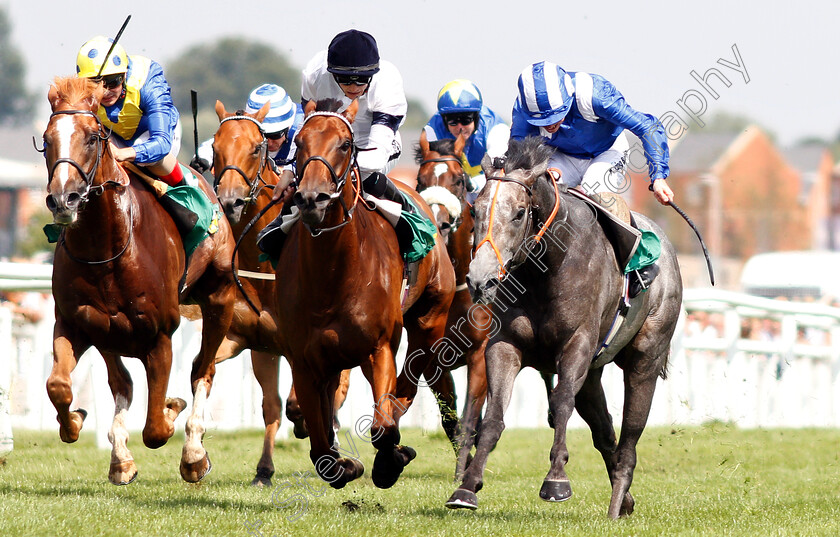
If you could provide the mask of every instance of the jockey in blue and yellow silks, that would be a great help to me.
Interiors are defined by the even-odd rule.
[[[184,177],[177,160],[180,143],[179,113],[172,101],[169,87],[161,67],[157,62],[141,56],[128,56],[121,45],[116,44],[108,56],[113,40],[98,35],[84,44],[77,55],[77,76],[103,82],[105,91],[98,112],[99,118],[105,127],[113,131],[111,151],[118,162],[131,161],[144,167],[170,186],[175,186],[183,183]]]
[[[446,83],[439,92],[437,101],[438,113],[431,117],[424,129],[428,142],[445,139],[453,139],[460,134],[468,137],[461,158],[463,168],[470,177],[470,192],[478,192],[483,187],[485,182],[481,167],[481,161],[485,154],[495,157],[503,155],[507,148],[510,130],[500,117],[483,103],[481,93],[475,84],[468,80],[458,79]]]

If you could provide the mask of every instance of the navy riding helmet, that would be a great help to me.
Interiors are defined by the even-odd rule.
[[[369,34],[355,29],[351,29],[336,35],[331,42],[328,48],[327,61],[327,72],[337,75],[371,76],[379,71],[379,53],[375,39]]]

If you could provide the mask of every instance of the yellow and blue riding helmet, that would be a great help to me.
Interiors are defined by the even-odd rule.
[[[114,40],[103,36],[96,36],[85,43],[80,49],[77,56],[76,67],[77,76],[81,78],[93,78],[110,75],[126,73],[128,68],[128,55],[120,44],[115,44],[109,56],[108,52]],[[106,59],[107,54],[107,63],[103,66]]]

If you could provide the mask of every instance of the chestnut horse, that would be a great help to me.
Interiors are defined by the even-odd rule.
[[[277,324],[274,303],[275,274],[269,262],[259,260],[260,253],[253,238],[240,240],[237,252],[238,272],[244,292],[258,309],[259,314],[251,308],[242,296],[238,295],[231,327],[216,357],[216,363],[238,355],[245,349],[250,349],[254,374],[263,392],[263,414],[265,425],[263,449],[252,485],[270,485],[274,470],[273,457],[275,436],[280,425],[282,404],[278,391],[279,362],[280,346],[277,339]],[[244,112],[228,113],[221,102],[217,100],[215,108],[220,124],[213,140],[215,188],[221,205],[231,225],[234,236],[239,240],[248,226],[260,229],[279,215],[281,204],[270,208],[254,223],[253,221],[271,201],[274,190],[286,186],[290,181],[282,181],[267,148],[267,140],[260,124],[269,110],[270,102],[253,115]],[[294,424],[295,435],[299,438],[306,438],[306,429],[293,386],[287,402],[287,416]],[[349,371],[343,375],[336,398],[336,412],[346,398]]]
[[[415,155],[418,165],[417,190],[432,209],[455,271],[457,288],[448,316],[446,336],[452,344],[453,355],[447,364],[452,369],[466,364],[468,372],[466,399],[460,421],[454,419],[456,406],[454,384],[449,368],[441,374],[439,405],[445,430],[456,450],[457,460],[455,478],[461,478],[471,458],[471,450],[475,443],[487,390],[484,354],[487,341],[493,327],[492,319],[485,306],[474,304],[467,287],[466,278],[472,256],[474,217],[466,198],[468,176],[460,163],[465,141],[463,137],[441,140],[429,143],[423,132]]]
[[[297,137],[297,191],[292,199],[301,216],[290,232],[277,264],[277,275],[290,283],[276,287],[279,328],[284,354],[290,361],[295,385],[310,434],[310,457],[320,477],[339,489],[363,474],[364,468],[351,444],[348,457],[339,457],[331,424],[335,393],[341,371],[359,366],[371,385],[374,398],[374,410],[365,425],[371,425],[367,438],[377,450],[371,479],[378,488],[388,488],[396,482],[403,469],[417,454],[412,448],[400,445],[399,420],[414,400],[421,374],[433,365],[432,346],[443,337],[448,310],[454,293],[454,273],[443,245],[439,240],[417,267],[416,279],[402,298],[403,261],[394,229],[382,215],[367,210],[361,196],[352,124],[359,106],[354,100],[342,114],[337,113],[341,102],[327,100],[306,105],[306,118]],[[395,357],[404,325],[408,336],[408,353],[402,373],[397,378]],[[416,192],[406,186],[399,187],[428,213],[429,209]],[[357,423],[354,430],[367,429]]]
[[[515,378],[522,367],[530,366],[543,373],[558,375],[549,400],[554,419],[554,441],[550,451],[550,468],[539,493],[543,500],[557,502],[569,499],[573,493],[565,469],[569,454],[566,444],[566,426],[574,408],[591,428],[593,441],[605,463],[612,489],[608,515],[613,518],[632,513],[635,503],[629,491],[637,459],[636,446],[646,424],[658,378],[666,375],[670,344],[681,308],[682,284],[674,248],[653,221],[635,213],[639,228],[655,232],[661,241],[660,274],[647,291],[625,302],[627,283],[611,243],[596,220],[594,208],[579,197],[564,191],[546,171],[553,149],[543,144],[541,137],[510,141],[503,168],[495,168],[486,157],[482,167],[488,180],[475,203],[477,247],[467,280],[476,302],[493,304],[493,313],[502,328],[490,338],[485,355],[488,384],[487,408],[474,457],[459,487],[445,504],[449,507],[475,509],[486,463],[504,428],[504,413],[510,401]],[[603,369],[611,360],[624,371],[624,404],[620,437],[618,444],[601,382]],[[619,321],[618,311],[626,311],[623,323]]]
[[[123,169],[112,156],[107,133],[96,115],[103,92],[102,86],[82,78],[57,78],[49,92],[52,114],[43,136],[48,173],[47,204],[62,231],[55,252],[52,287],[55,299],[54,364],[47,382],[47,392],[57,411],[62,441],[76,442],[86,414],[82,409],[71,411],[72,396],[70,375],[82,354],[93,345],[104,357],[116,408],[109,439],[113,446],[108,480],[115,484],[130,484],[138,473],[127,443],[125,416],[133,397],[132,380],[122,362],[122,355],[140,358],[146,369],[148,384],[148,411],[142,439],[147,447],[159,448],[174,434],[174,420],[186,404],[183,400],[165,398],[172,362],[171,336],[180,322],[179,301],[197,302],[204,318],[201,349],[192,366],[193,409],[186,425],[186,440],[179,468],[182,478],[195,483],[210,470],[210,462],[202,443],[205,407],[215,372],[214,357],[231,321],[234,290],[230,260],[235,243],[227,220],[219,218],[218,230],[203,241],[190,256],[189,262],[174,222],[155,197],[153,190],[141,179]],[[202,189],[213,202],[215,197],[210,186],[200,180]]]

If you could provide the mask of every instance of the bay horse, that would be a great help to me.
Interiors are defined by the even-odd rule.
[[[488,456],[504,429],[504,412],[510,402],[514,379],[523,366],[531,366],[545,374],[557,374],[557,382],[549,397],[555,431],[550,456],[551,465],[539,494],[545,501],[564,501],[573,493],[565,469],[569,455],[566,445],[566,425],[574,408],[591,428],[594,446],[602,455],[612,487],[608,516],[614,518],[632,513],[635,503],[629,491],[636,462],[636,446],[646,424],[658,376],[665,379],[671,341],[681,307],[682,283],[674,249],[659,227],[641,214],[633,214],[639,227],[656,233],[661,241],[660,274],[647,291],[629,300],[629,311],[611,343],[606,341],[623,299],[626,282],[612,247],[588,203],[565,191],[547,172],[547,161],[553,150],[536,137],[510,141],[505,167],[497,170],[487,158],[482,165],[488,181],[475,203],[477,246],[467,279],[475,301],[493,304],[492,311],[502,329],[490,339],[486,352],[488,387],[487,407],[475,456],[460,485],[447,502],[448,508],[477,508],[477,492],[481,489]],[[623,370],[625,395],[620,437],[617,444],[601,381],[604,366],[611,361]]]
[[[174,420],[187,404],[183,400],[165,398],[172,362],[171,336],[180,323],[179,301],[197,302],[204,318],[200,351],[192,365],[193,408],[186,424],[186,438],[179,470],[184,481],[197,482],[210,470],[210,461],[202,443],[205,405],[213,383],[215,354],[231,321],[234,290],[230,260],[234,245],[231,229],[224,218],[219,218],[218,230],[200,243],[188,260],[177,228],[146,182],[120,166],[111,154],[109,136],[96,115],[104,89],[86,78],[57,78],[47,94],[53,112],[43,136],[48,174],[47,205],[62,230],[55,252],[52,285],[55,300],[54,361],[46,391],[57,411],[60,438],[67,443],[77,441],[86,414],[82,409],[70,411],[72,396],[70,375],[82,354],[93,345],[102,355],[107,367],[109,384],[115,400],[115,414],[109,438],[113,446],[108,480],[117,485],[133,482],[138,471],[127,445],[126,414],[134,396],[131,379],[121,357],[139,357],[146,369],[148,384],[148,411],[143,433],[144,444],[151,449],[164,445],[174,432]],[[203,191],[212,202],[216,199],[209,185],[199,179]]]
[[[278,391],[280,349],[274,300],[275,275],[269,261],[259,261],[260,252],[254,240],[241,239],[247,227],[262,228],[279,214],[281,205],[277,204],[265,211],[256,223],[253,222],[271,202],[275,189],[281,190],[290,184],[290,179],[281,180],[280,174],[267,149],[267,139],[260,124],[271,107],[269,102],[253,115],[242,111],[228,112],[220,100],[214,107],[221,124],[214,136],[214,188],[236,239],[240,240],[237,252],[238,270],[243,290],[259,311],[254,311],[241,295],[237,295],[233,320],[229,331],[216,356],[216,364],[237,355],[250,348],[254,375],[260,385],[263,395],[262,405],[265,430],[263,449],[252,485],[270,485],[274,470],[273,457],[275,437],[280,424],[282,404]],[[293,386],[287,401],[287,416],[294,424],[295,436],[305,438],[307,434]],[[336,396],[336,413],[346,397],[350,371],[343,374]]]
[[[449,367],[441,375],[441,382],[436,386],[444,430],[455,448],[457,458],[455,478],[460,480],[471,459],[471,451],[475,443],[487,390],[484,356],[487,340],[494,327],[487,306],[475,305],[468,290],[466,279],[472,257],[474,218],[466,196],[468,176],[460,162],[466,140],[462,137],[429,142],[423,132],[414,156],[418,165],[417,190],[432,209],[455,271],[456,290],[447,320],[446,337],[452,342],[453,354]],[[467,365],[467,397],[460,420],[455,418],[456,406],[454,383],[449,369]]]
[[[355,100],[340,114],[341,103],[334,100],[307,103],[306,117],[296,139],[297,191],[292,199],[302,218],[290,230],[275,270],[289,285],[276,286],[278,328],[285,356],[289,359],[301,406],[310,434],[310,457],[319,476],[336,489],[363,475],[364,467],[351,443],[348,457],[340,457],[331,425],[335,391],[342,371],[359,365],[373,390],[374,410],[365,425],[355,424],[355,430],[377,449],[372,472],[373,485],[383,489],[394,485],[405,466],[417,455],[412,448],[400,445],[399,420],[414,400],[421,376],[435,361],[430,349],[443,337],[448,310],[454,293],[454,273],[442,243],[437,239],[434,247],[418,264],[415,280],[402,298],[403,261],[394,229],[382,215],[369,211],[362,199],[352,123],[359,107]],[[408,338],[408,354],[398,379],[395,358],[404,325]],[[428,215],[429,209],[415,191],[396,182]]]

